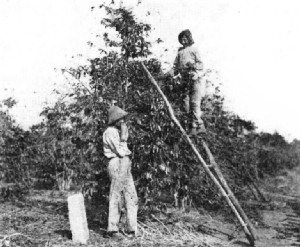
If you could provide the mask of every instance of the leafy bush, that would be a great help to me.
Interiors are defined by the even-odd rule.
[[[133,172],[141,204],[141,210],[163,207],[165,203],[172,203],[176,206],[188,199],[198,205],[216,207],[221,204],[221,199],[216,188],[200,167],[196,158],[174,124],[170,119],[163,101],[146,77],[140,64],[142,59],[171,102],[177,116],[184,128],[187,126],[187,116],[182,110],[182,85],[163,74],[160,61],[149,57],[151,45],[147,38],[151,30],[151,25],[138,22],[131,10],[102,5],[108,15],[101,23],[107,28],[117,33],[119,40],[112,40],[107,32],[103,36],[107,46],[102,50],[103,56],[92,60],[89,64],[75,68],[66,68],[62,71],[73,76],[78,83],[74,83],[70,92],[53,106],[45,108],[41,114],[46,119],[40,124],[32,127],[30,132],[25,132],[18,128],[9,120],[7,131],[2,133],[2,146],[5,162],[2,162],[3,177],[7,182],[18,181],[33,187],[35,180],[44,181],[44,187],[65,190],[82,188],[87,197],[95,196],[103,202],[107,199],[109,182],[106,170],[106,162],[103,155],[102,134],[106,127],[107,109],[112,104],[117,104],[132,113],[128,121],[130,128],[129,146],[132,151]],[[204,98],[202,104],[203,116],[208,132],[208,143],[223,173],[234,193],[239,197],[243,197],[245,185],[256,182],[266,174],[275,175],[280,169],[295,167],[299,161],[299,142],[287,143],[280,134],[256,133],[254,123],[242,119],[224,108],[224,99],[218,85],[208,79],[206,85],[214,91]],[[205,159],[205,152],[196,140],[196,144]],[[207,77],[214,72],[207,70]]]

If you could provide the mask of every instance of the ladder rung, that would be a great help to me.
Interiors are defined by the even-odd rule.
[[[232,196],[232,193],[228,193],[227,195],[228,197]]]
[[[230,192],[229,194],[225,194],[224,196],[230,198],[230,197],[232,194]]]
[[[242,226],[246,228],[248,227],[248,225],[245,221],[243,224],[242,222]]]

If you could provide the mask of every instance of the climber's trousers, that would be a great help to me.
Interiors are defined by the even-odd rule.
[[[204,95],[204,80],[200,78],[193,80],[190,75],[187,75],[183,76],[183,81],[186,86],[186,87],[183,93],[184,97],[183,102],[184,100],[184,108],[185,112],[189,115],[190,122],[192,126],[192,127],[196,127],[196,128],[202,125],[203,125],[201,106],[201,101]]]

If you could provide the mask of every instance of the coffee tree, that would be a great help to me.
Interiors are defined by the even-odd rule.
[[[2,185],[0,191],[2,198],[6,199],[10,197],[21,196],[25,193],[32,184],[30,178],[32,174],[32,165],[31,160],[32,156],[28,155],[31,151],[28,147],[33,144],[30,132],[24,130],[17,126],[14,120],[10,115],[10,111],[17,102],[11,96],[9,98],[2,100],[0,104],[0,165],[1,169],[0,174],[0,182]]]
[[[184,206],[193,202],[195,205],[220,206],[221,198],[213,184],[200,167],[196,158],[168,115],[164,102],[148,80],[143,71],[139,61],[143,61],[170,101],[180,122],[185,129],[187,125],[187,117],[182,108],[182,85],[163,74],[160,61],[151,57],[151,44],[148,40],[152,27],[137,20],[132,10],[122,7],[102,5],[98,7],[104,9],[108,15],[100,23],[106,27],[107,32],[102,35],[106,46],[101,48],[98,58],[92,59],[86,65],[73,68],[64,68],[62,72],[72,78],[70,90],[57,101],[54,106],[45,108],[41,114],[45,118],[42,123],[32,127],[30,132],[19,131],[13,139],[14,143],[11,147],[20,146],[16,150],[18,159],[15,163],[15,169],[19,168],[20,176],[32,184],[36,181],[43,181],[43,187],[63,190],[82,189],[87,197],[94,197],[105,203],[109,183],[103,154],[102,135],[107,125],[107,110],[113,103],[131,113],[128,119],[130,136],[128,143],[132,152],[133,172],[141,204],[140,210],[145,210],[161,208],[168,202],[176,206]],[[203,116],[208,131],[207,141],[231,188],[238,197],[244,197],[244,187],[259,180],[266,173],[273,174],[286,167],[292,168],[299,160],[296,144],[289,144],[278,134],[256,133],[254,123],[245,120],[225,109],[223,96],[219,87],[208,79],[207,84],[214,92],[204,97],[202,104]],[[206,160],[205,153],[196,139],[195,143]],[[25,140],[27,148],[22,149],[22,144]],[[207,70],[207,77],[214,72]],[[9,139],[5,137],[5,141],[9,144]],[[26,164],[31,165],[25,170]]]

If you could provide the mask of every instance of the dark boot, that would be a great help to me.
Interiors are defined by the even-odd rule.
[[[133,231],[134,232],[129,232],[127,235],[128,238],[130,239],[134,239],[136,236],[135,232]]]
[[[189,133],[190,136],[194,137],[205,134],[207,133],[204,124],[202,124],[197,127],[193,127]]]
[[[120,232],[107,232],[107,233],[106,237],[111,239],[112,240],[117,241],[121,241],[125,238],[124,237]]]
[[[205,127],[203,123],[198,127],[198,134],[206,134],[207,132]]]

